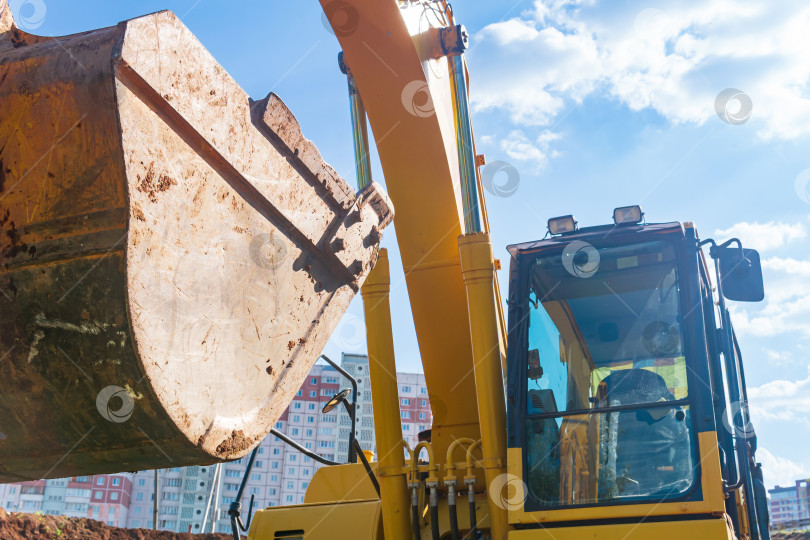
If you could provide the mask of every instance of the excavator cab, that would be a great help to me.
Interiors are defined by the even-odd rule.
[[[512,258],[509,300],[508,415],[509,471],[522,480],[525,499],[520,509],[510,512],[510,523],[525,528],[556,529],[539,538],[609,537],[650,538],[654,531],[636,525],[646,520],[669,524],[664,537],[681,538],[699,529],[701,538],[725,538],[732,533],[748,538],[768,538],[764,490],[757,487],[753,435],[747,411],[744,376],[724,298],[748,301],[762,300],[762,279],[758,255],[734,240],[718,246],[712,239],[701,243],[691,223],[644,224],[640,207],[617,209],[615,225],[580,229],[571,215],[549,221],[550,238],[509,247]],[[715,309],[710,277],[702,247],[708,244],[717,268],[720,312]],[[724,402],[713,401],[713,396],[724,396]]]

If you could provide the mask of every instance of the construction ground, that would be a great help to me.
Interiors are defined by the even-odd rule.
[[[227,540],[233,536],[222,534],[202,534],[176,533],[143,529],[128,529],[111,527],[101,522],[84,518],[72,518],[39,514],[7,513],[0,507],[0,539],[6,540],[144,540]]]

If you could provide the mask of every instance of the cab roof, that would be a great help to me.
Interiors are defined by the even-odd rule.
[[[506,246],[510,254],[514,258],[523,253],[538,251],[544,248],[557,245],[566,245],[574,240],[587,241],[591,240],[597,241],[609,236],[616,238],[627,238],[629,243],[635,242],[634,238],[647,237],[654,235],[678,235],[683,239],[684,233],[681,223],[677,222],[637,225],[606,225],[583,228],[571,233],[553,236],[539,240]]]

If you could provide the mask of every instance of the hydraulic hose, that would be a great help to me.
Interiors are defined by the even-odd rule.
[[[456,493],[455,486],[455,482],[447,483],[448,491],[448,505],[451,534],[452,540],[460,540],[457,511]]]
[[[433,540],[440,540],[439,519],[437,485],[437,483],[431,483],[430,488],[429,501],[432,537]]]
[[[419,495],[418,493],[419,485],[418,481],[411,484],[412,496],[412,501],[411,505],[412,509],[412,520],[413,524],[412,526],[415,540],[421,540],[419,508]]]
[[[472,540],[476,540],[480,537],[477,529],[476,506],[475,502],[474,481],[468,483],[468,497],[469,505],[470,529],[469,538]]]

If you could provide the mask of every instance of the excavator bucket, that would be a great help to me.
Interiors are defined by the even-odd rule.
[[[377,258],[381,232],[393,219],[392,203],[375,183],[356,194],[321,157],[277,95],[254,103],[172,12],[162,12],[127,21],[113,27],[60,38],[35,37],[16,28],[6,0],[0,0],[0,482],[211,463],[242,457],[267,434],[291,400]]]

